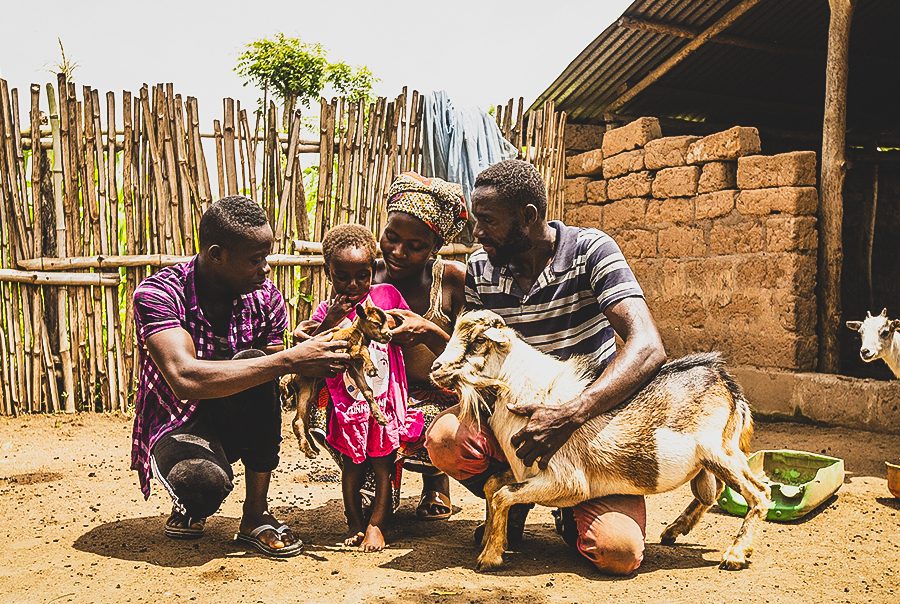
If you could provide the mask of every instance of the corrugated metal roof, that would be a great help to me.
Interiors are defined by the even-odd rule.
[[[824,0],[761,0],[721,34],[740,40],[753,48],[709,41],[616,111],[626,115],[653,115],[722,123],[746,123],[810,132],[821,127],[829,4]],[[629,19],[667,27],[685,28],[699,34],[737,6],[741,0],[636,0],[626,10],[621,17],[591,42],[535,101],[534,108],[550,99],[575,122],[600,123],[612,102],[689,42],[690,38],[628,26]],[[851,41],[849,125],[861,130],[883,130],[885,121],[896,124],[900,78],[893,74],[900,63],[900,2],[893,0],[860,0],[854,16]]]

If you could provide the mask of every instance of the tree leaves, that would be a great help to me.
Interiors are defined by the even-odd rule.
[[[297,102],[308,108],[318,97],[324,88],[330,85],[338,92],[353,100],[368,99],[373,86],[377,79],[366,66],[353,67],[343,62],[331,63],[327,57],[327,52],[321,44],[304,42],[298,38],[278,33],[272,38],[264,38],[250,42],[238,58],[235,72],[245,80],[244,85],[252,84],[264,91],[273,93],[292,109]]]

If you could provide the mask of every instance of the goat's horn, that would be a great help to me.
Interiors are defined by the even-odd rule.
[[[887,317],[887,309],[885,308],[883,308],[880,314],[880,316]]]
[[[871,318],[872,317],[871,312],[867,310],[867,318]]]

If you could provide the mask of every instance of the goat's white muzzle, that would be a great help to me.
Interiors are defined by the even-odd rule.
[[[435,384],[444,388],[451,389],[455,388],[455,373],[450,370],[442,363],[437,360],[432,364],[430,378]]]

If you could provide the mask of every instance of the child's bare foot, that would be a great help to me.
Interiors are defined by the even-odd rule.
[[[348,536],[343,542],[345,546],[358,546],[363,540],[364,536],[365,536],[363,532],[355,532],[351,531]]]
[[[383,550],[385,546],[385,539],[379,527],[370,524],[367,528],[362,542],[359,546],[359,550],[365,552],[374,552]]]

